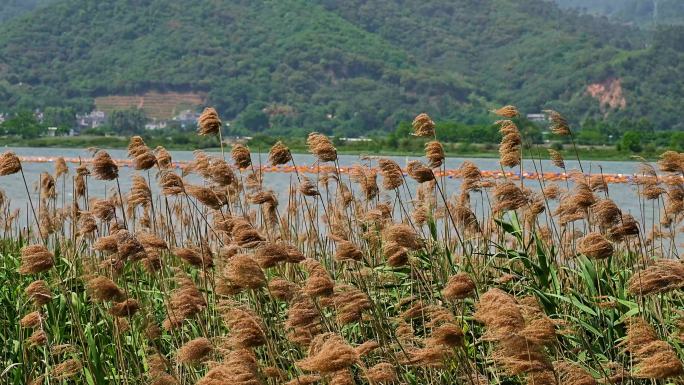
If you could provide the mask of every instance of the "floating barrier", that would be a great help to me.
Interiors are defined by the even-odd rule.
[[[482,176],[489,179],[501,179],[503,178],[517,180],[521,179],[529,179],[531,180],[542,179],[546,181],[564,181],[570,177],[569,173],[553,172],[546,172],[542,173],[530,172],[505,172],[498,170],[481,170]],[[260,171],[266,173],[293,173],[296,171],[300,173],[316,174],[321,173],[335,173],[335,167],[328,165],[317,165],[307,166],[277,166],[261,165]],[[584,174],[588,176],[601,175],[606,183],[615,184],[633,183],[639,176],[635,174],[625,174],[621,173],[613,174],[604,173],[602,174]],[[21,162],[36,163],[52,163],[56,161],[57,157],[41,157],[25,156],[20,158]],[[459,169],[435,170],[436,177],[445,177],[449,179],[456,179],[460,178]],[[92,163],[92,158],[65,158],[66,163],[80,164],[83,163],[88,164]],[[684,182],[684,178],[677,176],[668,175],[662,177],[666,183],[680,183]],[[121,167],[133,167],[133,161],[128,159],[116,159],[115,162]],[[171,164],[174,168],[181,169],[187,166],[191,161],[175,161]],[[340,174],[348,174],[352,169],[352,167],[339,167]],[[379,168],[372,168],[372,171],[379,172]],[[256,165],[254,169],[260,169]],[[404,168],[404,174],[407,175]]]

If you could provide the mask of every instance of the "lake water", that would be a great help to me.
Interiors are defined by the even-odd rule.
[[[644,219],[649,223],[652,210],[650,202],[647,210],[640,210],[640,201],[637,196],[635,185],[627,183],[609,184],[609,195],[625,213],[629,213],[643,223]],[[0,177],[0,187],[11,200],[11,207],[25,210],[28,204],[24,187],[20,174]],[[11,150],[21,156],[56,157],[62,156],[66,158],[80,157],[87,159],[93,157],[86,150],[77,149],[32,148],[7,148],[3,150]],[[584,171],[590,173],[601,172],[611,174],[615,173],[634,174],[639,162],[591,161],[582,161]],[[294,175],[287,173],[266,173],[264,177],[266,187],[278,193],[281,199],[286,199],[288,187]],[[42,171],[54,172],[54,163],[42,163],[26,162],[23,166],[30,188],[37,182]],[[109,190],[115,186],[115,182],[102,182],[89,178],[89,197],[110,196]],[[484,170],[500,170],[497,159],[468,159]],[[130,177],[135,171],[128,167],[120,167],[121,187],[125,194],[130,186]],[[359,155],[340,155],[339,160],[342,167],[364,162]],[[188,161],[193,159],[191,151],[170,151],[174,161]],[[315,164],[315,160],[310,154],[294,154],[298,166]],[[460,179],[446,178],[444,188],[448,193],[457,192],[460,185]],[[446,163],[447,169],[457,169],[466,158],[447,158]],[[127,155],[126,150],[107,150],[114,159],[125,159]],[[395,156],[389,157],[395,160],[403,167],[409,160],[422,158],[412,157]],[[252,154],[253,163],[258,164],[267,160],[267,154]],[[547,160],[541,162],[542,171],[559,171]],[[536,171],[532,161],[524,161],[524,171]],[[567,160],[566,165],[569,170],[579,168],[576,161]],[[527,183],[528,186],[539,188],[538,181],[530,179]],[[69,163],[70,175],[74,174],[76,165]],[[474,197],[473,205],[477,206],[483,204]],[[65,201],[72,201],[69,191]],[[476,206],[475,213],[482,211]],[[219,157],[221,153],[213,153]],[[537,168],[541,167],[537,161]]]

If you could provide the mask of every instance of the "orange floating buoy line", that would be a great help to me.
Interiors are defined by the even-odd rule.
[[[504,172],[499,170],[493,171],[482,170],[483,178],[499,179],[504,178],[516,180],[522,179],[542,179],[546,181],[564,181],[570,177],[568,173],[560,172],[546,172],[542,173],[532,172]],[[334,166],[321,165],[303,166],[275,166],[261,165],[260,171],[268,173],[292,173],[296,171],[300,173],[332,173],[336,170]],[[602,173],[603,178],[606,183],[617,184],[631,183],[636,181],[638,177],[636,174],[624,174],[622,173],[612,174]],[[36,163],[51,163],[56,161],[57,157],[43,157],[25,156],[20,158],[21,162]],[[436,170],[435,175],[439,177],[445,177],[449,179],[456,179],[460,178],[459,169]],[[78,164],[81,163],[92,163],[92,159],[88,158],[72,158],[64,158],[66,162]],[[682,176],[664,176],[663,178],[666,183],[681,183],[684,179]],[[118,159],[114,161],[121,167],[133,167],[133,160],[125,159]],[[171,164],[176,168],[182,168],[190,162],[186,161],[175,161]],[[351,167],[339,167],[339,172],[345,174],[350,172]],[[372,171],[379,172],[379,168],[372,168]],[[598,175],[600,174],[587,174],[587,176]],[[405,168],[403,173],[407,174]]]

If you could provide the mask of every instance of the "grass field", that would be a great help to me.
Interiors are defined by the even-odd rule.
[[[684,153],[666,152],[656,166],[641,164],[638,186],[639,215],[624,214],[610,198],[610,187],[600,175],[590,177],[576,171],[564,182],[489,180],[468,160],[460,167],[461,186],[451,192],[434,172],[443,167],[445,153],[428,115],[420,114],[413,123],[415,136],[431,139],[425,146],[425,162],[409,162],[407,176],[392,159],[364,158],[349,175],[333,172],[310,178],[294,173],[289,192],[274,193],[266,176],[254,170],[250,149],[240,144],[210,156],[198,150],[192,163],[181,171],[170,169],[171,155],[163,148],[152,149],[139,137],[129,138],[128,150],[137,170],[130,191],[120,191],[117,167],[105,150],[96,151],[94,161],[71,170],[58,161],[54,172],[24,183],[30,206],[16,212],[1,194],[0,289],[0,384],[196,384],[200,385],[317,384],[556,384],[560,385],[625,384],[676,384],[682,382],[682,358],[684,265],[679,261],[679,235],[684,205]],[[521,133],[510,119],[518,112],[511,105],[496,111],[503,138],[498,151],[502,168],[513,169],[543,149],[523,153]],[[337,150],[326,136],[312,132],[307,139],[308,150],[321,163],[337,166]],[[23,181],[22,163],[12,152],[0,155],[0,181]],[[221,127],[214,110],[207,109],[200,120],[199,135],[219,141]],[[269,164],[292,164],[290,148],[279,142],[270,149]],[[87,184],[104,183],[110,188],[107,196],[87,196]],[[571,135],[562,116],[555,114],[552,129],[559,136]],[[566,154],[550,153],[556,167],[564,168],[563,156],[576,157],[569,149]],[[160,193],[152,193],[151,184],[158,184]]]

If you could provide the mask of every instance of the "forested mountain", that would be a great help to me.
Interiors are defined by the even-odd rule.
[[[0,3],[0,23],[30,11],[38,7],[49,3],[56,0],[2,0]]]
[[[238,0],[202,1],[146,0],[59,0],[0,26],[0,110],[67,105],[84,112],[92,108],[94,97],[141,94],[150,91],[204,94],[207,103],[217,106],[224,119],[236,121],[235,128],[248,121],[251,127],[279,132],[314,129],[356,136],[372,130],[390,130],[423,110],[440,119],[454,118],[465,121],[483,121],[488,108],[511,102],[530,114],[551,106],[580,121],[590,116],[612,120],[643,120],[657,128],[682,128],[679,105],[684,92],[684,52],[680,29],[664,29],[651,39],[631,28],[575,12],[563,11],[546,0],[427,0],[421,1],[381,0],[280,0],[276,1]]]
[[[620,21],[633,23],[650,27],[659,25],[676,24],[684,24],[684,1],[678,0],[555,0],[561,7],[579,10],[592,14],[607,16]]]

